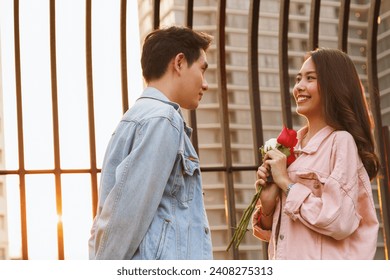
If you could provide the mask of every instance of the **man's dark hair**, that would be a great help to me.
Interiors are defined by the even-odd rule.
[[[158,79],[163,76],[168,66],[168,64],[178,53],[183,53],[188,64],[190,67],[200,56],[200,51],[202,48],[205,52],[210,45],[212,40],[211,36],[205,33],[196,31],[186,27],[181,27],[174,26],[164,29],[158,29],[153,31],[147,35],[144,41],[141,59],[141,63],[143,75],[146,82]]]

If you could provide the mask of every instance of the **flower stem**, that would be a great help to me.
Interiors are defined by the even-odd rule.
[[[239,246],[246,233],[248,225],[253,213],[260,195],[262,188],[260,185],[257,191],[253,197],[251,202],[244,212],[242,217],[237,228],[236,229],[230,242],[226,250],[227,252],[233,244],[234,242],[236,249]]]

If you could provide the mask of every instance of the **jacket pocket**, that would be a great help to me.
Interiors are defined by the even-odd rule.
[[[319,198],[322,194],[323,187],[326,179],[319,176],[317,173],[313,172],[297,172],[297,181],[302,184],[311,189],[312,193]]]
[[[166,245],[168,238],[171,221],[167,218],[163,219],[159,217],[155,217],[151,225],[140,246],[141,250],[141,254],[143,259],[157,260],[162,258],[165,251]]]
[[[173,186],[171,190],[171,195],[176,198],[178,202],[180,207],[187,208],[193,199],[194,195],[194,191],[197,185],[201,186],[200,177],[200,168],[198,158],[182,155],[180,159],[181,163],[176,167],[178,168]]]

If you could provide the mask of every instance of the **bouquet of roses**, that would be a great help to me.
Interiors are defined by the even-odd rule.
[[[264,146],[262,146],[259,150],[262,156],[263,162],[265,154],[269,151],[276,148],[287,156],[287,167],[296,159],[294,152],[294,148],[298,141],[296,137],[297,137],[297,133],[295,130],[284,127],[283,129],[277,138],[272,138],[265,142]],[[248,225],[260,195],[263,186],[258,186],[257,191],[254,196],[249,206],[246,208],[238,226],[235,231],[233,236],[226,250],[227,251],[229,250],[233,243],[235,243],[237,249],[247,230]]]

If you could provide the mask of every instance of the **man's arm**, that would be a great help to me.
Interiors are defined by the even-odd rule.
[[[147,231],[160,203],[165,188],[175,162],[180,142],[180,130],[173,126],[168,118],[152,118],[141,127],[133,148],[130,153],[117,167],[115,185],[107,197],[96,225],[96,259],[122,259],[126,256],[133,256]]]

